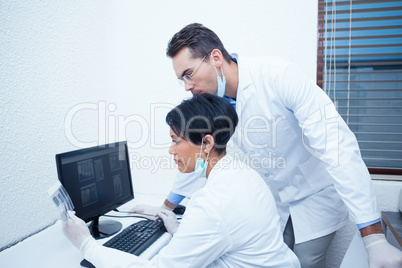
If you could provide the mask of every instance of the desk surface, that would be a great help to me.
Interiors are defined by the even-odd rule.
[[[83,258],[81,254],[70,242],[64,235],[62,231],[62,223],[59,219],[55,224],[36,234],[28,238],[12,247],[0,252],[0,266],[3,268],[25,267],[58,268],[81,268],[80,263]],[[137,218],[115,218],[122,223],[124,228],[135,222],[142,220]],[[119,208],[123,211],[132,208],[133,204],[131,202]],[[98,240],[101,245],[112,237]],[[111,218],[102,217],[101,219],[110,220]],[[125,215],[116,213],[112,215]]]
[[[401,212],[389,212],[383,211],[382,214],[382,219],[386,225],[386,228],[390,228],[389,229],[395,238],[401,248],[402,246],[402,216]]]
[[[368,257],[366,249],[365,249],[363,241],[360,235],[359,231],[357,231],[352,240],[351,244],[350,244],[341,264],[340,268],[369,268],[367,259]]]
[[[70,242],[62,233],[62,227],[60,219],[54,225],[35,235],[30,237],[14,246],[1,252],[0,255],[0,261],[3,267],[7,268],[16,267],[81,267],[79,263],[82,259],[82,255]]]

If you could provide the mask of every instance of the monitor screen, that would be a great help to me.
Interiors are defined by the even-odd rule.
[[[70,196],[74,205],[77,216],[87,222],[96,219],[100,216],[116,208],[134,198],[130,169],[128,154],[127,142],[119,142],[58,154],[56,156],[58,175],[60,181]]]

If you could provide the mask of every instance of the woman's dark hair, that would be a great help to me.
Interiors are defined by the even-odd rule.
[[[230,55],[224,47],[221,41],[217,35],[213,31],[199,23],[194,23],[188,25],[174,35],[170,40],[166,51],[166,55],[171,58],[177,55],[183,48],[188,47],[190,50],[192,58],[205,58],[208,63],[209,59],[208,55],[215,49],[219,49],[221,52],[225,60],[230,63],[232,59]]]
[[[170,111],[166,117],[166,122],[176,135],[197,145],[201,145],[203,137],[208,134],[213,136],[215,143],[214,148],[219,155],[226,151],[226,145],[234,132],[238,122],[238,118],[235,110],[229,102],[223,98],[205,93],[200,95],[195,95],[190,99],[182,101],[182,103]]]

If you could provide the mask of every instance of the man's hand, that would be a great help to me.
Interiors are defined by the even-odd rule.
[[[63,231],[66,237],[70,240],[73,245],[79,249],[80,249],[81,246],[84,240],[85,240],[89,237],[91,237],[89,230],[85,222],[76,216],[75,217],[75,212],[70,211],[66,212],[68,213],[69,218],[67,222],[63,223]]]
[[[179,226],[179,224],[177,220],[176,214],[171,211],[167,210],[163,209],[165,210],[161,210],[158,214],[158,217],[162,219],[164,223],[166,229],[172,236],[176,233]]]
[[[402,252],[388,243],[385,238],[385,234],[374,234],[363,237],[363,241],[365,245],[368,254],[369,268],[398,268],[402,267]]]
[[[374,224],[361,229],[360,232],[368,254],[369,268],[402,268],[402,252],[388,243],[382,230],[380,222]]]

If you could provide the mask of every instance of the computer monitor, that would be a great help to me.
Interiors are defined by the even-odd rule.
[[[70,196],[75,208],[76,215],[86,222],[93,221],[89,227],[92,235],[96,238],[103,238],[111,235],[119,231],[122,227],[121,223],[113,220],[103,221],[99,221],[99,217],[108,212],[133,199],[134,197],[129,162],[127,142],[118,142],[104,145],[67,152],[56,155],[56,160],[59,180]]]

